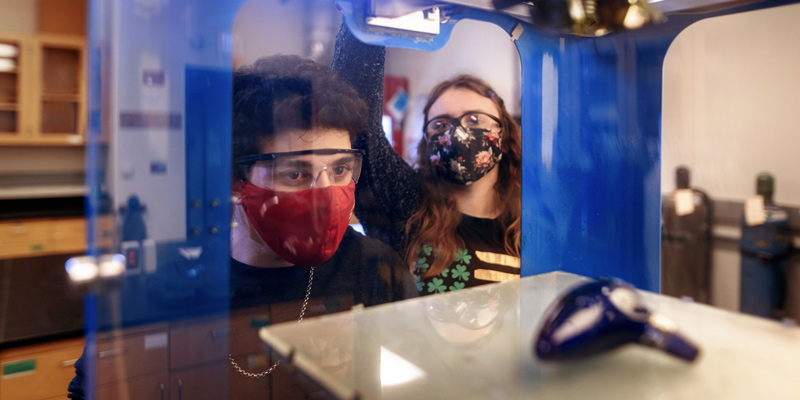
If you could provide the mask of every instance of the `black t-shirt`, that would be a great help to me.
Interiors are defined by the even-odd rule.
[[[306,318],[313,316],[347,310],[356,305],[372,306],[418,296],[413,279],[408,269],[397,254],[387,245],[375,239],[368,238],[348,228],[335,254],[327,261],[314,269],[314,274]],[[310,268],[293,266],[278,268],[263,268],[251,266],[231,259],[229,274],[230,280],[231,314],[268,304],[275,310],[271,323],[277,323],[295,320],[299,317],[299,304],[303,301],[308,287]],[[85,395],[84,356],[75,363],[76,374],[69,386],[69,398],[83,399]]]
[[[399,256],[387,245],[375,239],[365,237],[349,227],[335,254],[326,262],[315,268],[310,298],[337,296],[351,297],[354,304],[361,304],[371,306],[404,299],[416,296],[413,278]],[[247,265],[231,259],[230,273],[231,307],[238,308],[261,304],[302,300],[305,296],[308,284],[310,269],[306,267],[260,268]]]
[[[504,230],[501,224],[495,219],[485,219],[462,214],[462,219],[457,229],[457,233],[464,241],[464,247],[457,250],[450,266],[439,274],[428,278],[422,277],[429,269],[435,256],[430,246],[424,244],[419,252],[414,269],[414,273],[417,289],[422,295],[453,291],[489,283],[518,279],[520,275],[520,265],[519,258],[508,254],[503,244]]]

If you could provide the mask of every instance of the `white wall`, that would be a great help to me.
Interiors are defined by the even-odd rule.
[[[671,192],[675,186],[674,168],[682,164],[691,167],[693,186],[704,189],[713,199],[742,201],[755,194],[755,176],[762,171],[772,171],[776,182],[776,203],[800,206],[800,37],[797,32],[797,23],[800,19],[800,4],[705,20],[691,26],[678,36],[669,50],[664,65],[662,144],[662,192]]]
[[[473,74],[487,81],[504,100],[509,111],[513,116],[520,113],[521,83],[521,68],[517,50],[510,38],[501,28],[485,22],[469,20],[462,20],[454,28],[447,44],[441,49],[435,52],[429,52],[401,49],[387,49],[386,74],[409,78],[409,94],[408,115],[404,127],[404,159],[409,160],[416,160],[416,146],[421,136],[423,121],[423,109],[429,92],[438,83],[460,73],[468,73]]]
[[[505,101],[511,114],[518,114],[520,109],[520,83],[521,69],[517,50],[510,38],[501,28],[484,22],[465,20],[456,25],[447,44],[440,51],[432,52],[387,48],[386,74],[409,78],[409,92],[408,117],[404,125],[406,159],[411,160],[421,134],[422,124],[422,109],[430,90],[438,83],[459,73],[470,73],[485,79]],[[303,5],[316,2],[312,0],[284,2],[280,0],[248,0],[241,8],[234,24],[238,65],[249,64],[262,56],[274,54],[307,54],[307,43],[308,7]],[[335,18],[332,40],[338,30],[340,15],[330,6]]]
[[[796,25],[800,17],[800,4],[787,6],[705,20],[689,27],[676,38],[668,52],[664,64],[662,132],[662,192],[667,193],[675,189],[675,169],[680,165],[687,165],[692,171],[692,186],[705,190],[712,199],[742,202],[755,194],[755,176],[762,171],[769,171],[774,175],[776,183],[775,199],[778,204],[800,206],[800,112],[800,48]],[[718,246],[713,249],[712,283],[713,305],[738,312],[740,296],[740,253],[735,248]],[[788,315],[800,319],[800,266],[792,264],[789,270],[790,290],[787,308]],[[738,226],[717,226],[714,231],[734,239],[741,234]]]
[[[278,54],[301,54],[304,50],[305,36],[304,38],[303,1],[290,1],[268,0],[264,1],[248,0],[241,7],[235,19],[233,28],[236,45],[236,51],[242,55],[236,59],[238,65],[252,64],[255,60],[262,56]]]
[[[242,6],[236,16],[233,29],[235,44],[235,66],[239,66],[253,63],[259,57],[278,54],[297,54],[305,56],[311,56],[309,45],[312,36],[325,46],[314,58],[326,64],[330,63],[335,36],[338,31],[341,20],[341,16],[332,0],[248,0]]]

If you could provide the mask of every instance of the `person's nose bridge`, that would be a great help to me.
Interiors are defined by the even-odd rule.
[[[311,184],[311,188],[322,188],[326,187],[331,186],[332,183],[330,177],[330,170],[327,165],[323,165],[321,169],[320,168]]]

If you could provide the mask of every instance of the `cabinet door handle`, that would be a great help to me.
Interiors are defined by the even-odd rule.
[[[64,360],[60,362],[61,367],[70,367],[74,365],[77,360],[78,359],[71,359],[67,360]]]
[[[15,225],[17,226],[12,226],[10,230],[12,234],[19,235],[19,234],[23,234],[28,232],[28,227],[24,225]]]
[[[236,331],[234,327],[228,327],[230,328],[225,328],[213,330],[210,331],[211,337],[215,339],[217,338],[228,337],[235,333]]]
[[[104,358],[113,356],[123,354],[126,352],[126,348],[115,348],[117,349],[106,350],[108,351],[103,351],[98,353],[98,358]]]
[[[165,392],[165,386],[162,381],[162,383],[160,383],[160,400],[164,400]]]
[[[183,387],[182,380],[180,379],[177,380],[178,390],[178,399],[181,400],[182,400],[182,385]]]

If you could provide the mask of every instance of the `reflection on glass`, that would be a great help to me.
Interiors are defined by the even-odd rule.
[[[753,180],[759,172],[770,171],[780,186],[773,201],[787,210],[787,230],[797,232],[800,228],[800,220],[795,219],[800,205],[800,177],[797,173],[797,151],[800,147],[797,106],[800,81],[797,68],[800,52],[794,36],[800,5],[792,4],[780,7],[761,9],[702,20],[681,31],[670,46],[663,63],[662,150],[661,182],[663,199],[662,254],[663,292],[670,295],[691,297],[696,301],[735,311],[742,311],[770,318],[800,319],[800,269],[792,257],[759,255],[761,251],[771,254],[786,254],[773,239],[750,241],[752,231],[772,229],[760,223],[748,224],[744,217],[750,205],[762,214],[769,212],[766,202],[759,205],[751,204],[761,193],[756,193]],[[691,182],[676,179],[675,173],[682,167],[691,172]],[[797,234],[790,234],[784,241],[799,243]],[[787,265],[785,280],[780,271]]]
[[[12,59],[18,56],[18,49],[16,45],[9,44],[5,43],[0,43],[0,59]]]
[[[411,382],[425,377],[426,375],[424,371],[410,362],[384,347],[380,347],[380,376],[381,386],[384,387],[399,385]]]

